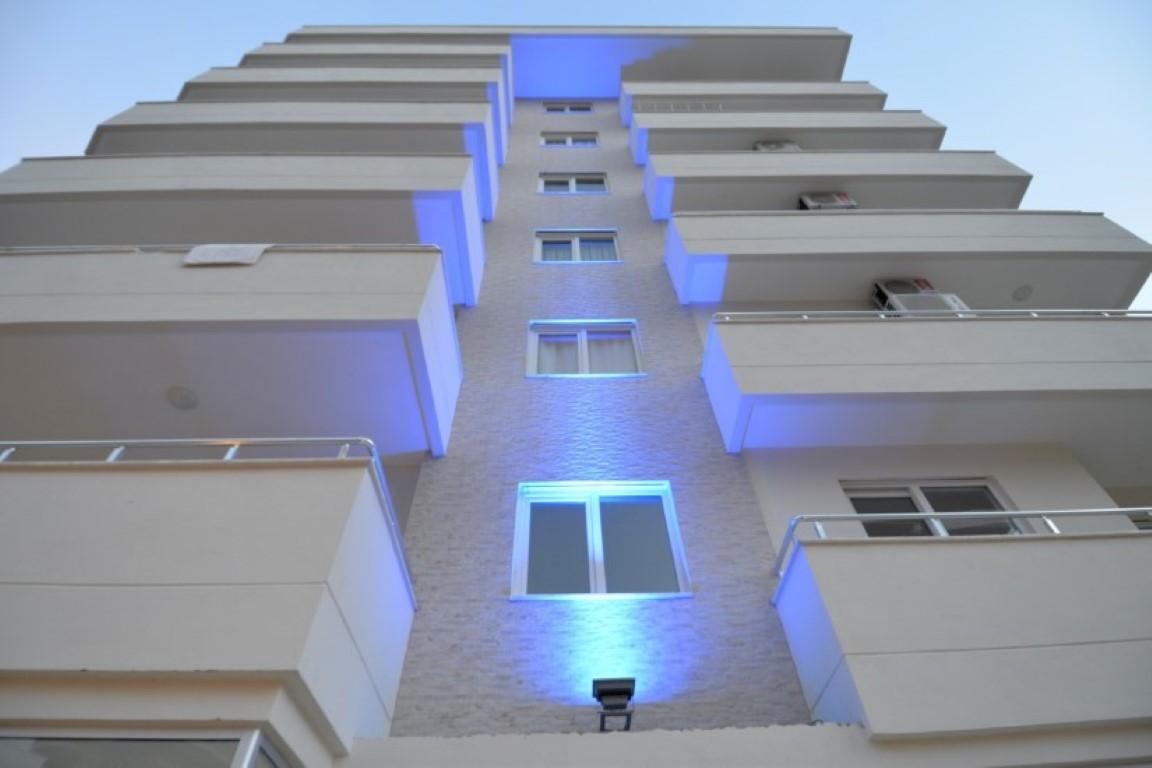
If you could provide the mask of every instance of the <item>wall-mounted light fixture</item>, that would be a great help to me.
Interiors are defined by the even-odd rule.
[[[630,731],[634,709],[631,705],[631,701],[635,692],[635,679],[631,678],[593,679],[593,697],[599,702],[601,707],[599,712],[600,724],[600,731],[607,731],[607,718],[612,717],[625,719],[621,730]]]

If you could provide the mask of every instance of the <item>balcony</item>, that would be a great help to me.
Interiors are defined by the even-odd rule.
[[[1152,313],[1128,311],[984,310],[960,313],[790,312],[716,315],[709,330],[702,374],[725,445],[730,452],[760,447],[1034,443],[1057,443],[1069,446],[1103,486],[1146,487],[1152,463]]]
[[[645,171],[644,188],[651,216],[662,221],[677,213],[700,211],[749,211],[796,210],[800,194],[819,192],[845,192],[863,209],[994,209],[1018,207],[1030,180],[1030,175],[992,152],[964,152],[904,151],[763,153],[751,152],[652,154]]]
[[[473,160],[483,218],[492,219],[498,192],[497,162],[503,162],[502,133],[495,133],[491,106],[477,103],[344,103],[298,102],[210,103],[186,101],[141,103],[98,125],[87,150],[87,155],[198,154],[374,154],[407,153],[432,155],[469,154]]]
[[[620,89],[620,113],[623,125],[630,126],[635,114],[668,113],[760,112],[866,111],[883,109],[886,99],[885,93],[866,82],[644,82],[624,81]]]
[[[416,603],[386,483],[373,445],[359,438],[254,442],[250,440],[0,444],[0,616],[0,702],[8,725],[117,727],[131,721],[169,729],[260,728],[295,765],[326,766],[349,752],[355,738],[387,736]]]
[[[361,155],[176,155],[172,156],[58,158],[27,160],[0,175],[0,246],[32,246],[218,243],[423,243],[441,248],[450,294],[454,303],[475,304],[485,262],[482,224],[471,158],[467,156]]]
[[[1136,727],[1152,719],[1152,705],[1145,673],[1152,648],[1152,595],[1132,584],[1152,567],[1152,534],[1135,530],[1127,517],[1148,519],[1149,508],[1006,513],[1023,535],[864,539],[850,533],[868,521],[932,517],[952,523],[982,517],[977,513],[938,515],[802,515],[793,519],[782,541],[776,566],[781,578],[775,599],[814,719],[863,724],[873,740],[1004,734],[1067,732],[1103,725]]]
[[[865,308],[873,280],[901,276],[924,277],[943,290],[956,293],[972,308],[1027,308],[1128,307],[1152,269],[1152,246],[1099,214],[1029,211],[778,211],[740,214],[720,213],[677,214],[669,223],[664,260],[681,303],[715,303],[762,308]]]
[[[646,165],[650,153],[673,153],[750,151],[760,141],[789,141],[798,144],[804,151],[849,150],[934,150],[939,148],[945,132],[944,126],[918,111],[818,112],[718,112],[639,113],[631,120],[630,145],[634,162],[638,165]]]
[[[513,110],[512,95],[506,90],[502,71],[498,68],[459,69],[455,68],[431,67],[420,68],[213,68],[185,83],[178,97],[179,101],[281,102],[488,102],[493,110],[497,143],[500,153],[504,151]]]
[[[4,401],[3,439],[105,439],[123,435],[152,438],[207,437],[230,433],[272,437],[353,434],[370,436],[385,455],[445,452],[463,373],[439,253],[432,247],[276,246],[250,266],[183,266],[186,248],[0,249],[0,360],[0,401]]]

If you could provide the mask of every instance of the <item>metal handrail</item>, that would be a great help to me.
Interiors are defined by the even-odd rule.
[[[0,441],[0,463],[16,464],[22,462],[10,461],[21,449],[50,449],[107,448],[102,463],[114,463],[125,461],[124,454],[127,450],[141,448],[182,448],[200,446],[220,448],[224,453],[215,461],[226,462],[246,461],[239,455],[243,449],[258,446],[323,446],[336,448],[335,455],[319,455],[306,458],[344,460],[360,458],[368,458],[372,469],[371,474],[378,500],[383,508],[393,550],[400,563],[406,587],[415,610],[418,606],[407,560],[402,536],[377,448],[372,440],[366,437],[295,437],[291,438],[148,439],[61,441]],[[351,455],[354,448],[361,449],[365,455]],[[153,456],[139,461],[151,461],[164,460]],[[214,459],[196,458],[183,461],[210,461]],[[259,460],[266,457],[255,457],[247,460]]]
[[[973,512],[923,513],[812,514],[796,515],[790,520],[773,565],[773,570],[779,579],[783,579],[790,564],[797,541],[797,528],[804,523],[811,523],[817,539],[823,540],[829,538],[825,523],[832,522],[853,522],[862,523],[886,521],[906,521],[913,520],[938,521],[976,519],[1041,519],[1051,535],[1065,535],[1051,518],[1072,517],[1113,516],[1121,515],[1127,517],[1141,513],[1152,518],[1152,507],[1134,507],[1130,508],[1102,508],[1071,510],[1034,510],[1028,511],[1004,510]]]
[[[994,309],[950,310],[834,310],[788,311],[724,312],[713,314],[712,321],[718,323],[742,323],[825,321],[942,320],[1017,319],[1033,320],[1079,318],[1090,319],[1152,319],[1152,310],[1110,309]]]

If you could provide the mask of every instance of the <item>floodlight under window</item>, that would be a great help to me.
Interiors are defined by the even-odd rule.
[[[634,710],[630,704],[635,692],[635,678],[593,679],[593,697],[602,705],[599,712],[600,722],[600,731],[607,731],[607,717],[624,718],[622,730],[626,731],[630,730]]]

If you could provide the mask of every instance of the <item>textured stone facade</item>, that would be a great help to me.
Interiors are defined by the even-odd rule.
[[[478,305],[457,315],[466,376],[447,457],[426,462],[419,479],[406,536],[420,606],[412,633],[392,733],[398,736],[587,731],[598,726],[589,690],[591,678],[625,671],[638,679],[636,729],[726,727],[805,722],[808,716],[788,647],[770,602],[772,547],[741,457],[725,454],[698,372],[702,350],[690,309],[679,306],[662,263],[663,225],[649,219],[641,191],[642,171],[632,163],[615,103],[597,101],[593,115],[546,114],[538,102],[519,102],[496,219],[486,226],[488,263]],[[509,600],[511,557],[518,482],[552,480],[670,480],[694,594],[683,599],[518,601]],[[636,318],[645,377],[608,379],[535,379],[524,376],[529,321],[562,318]],[[551,227],[617,228],[621,264],[534,264],[534,231]],[[537,176],[542,171],[607,171],[609,195],[552,196],[536,194]],[[547,149],[537,145],[540,130],[598,130],[600,149]]]

